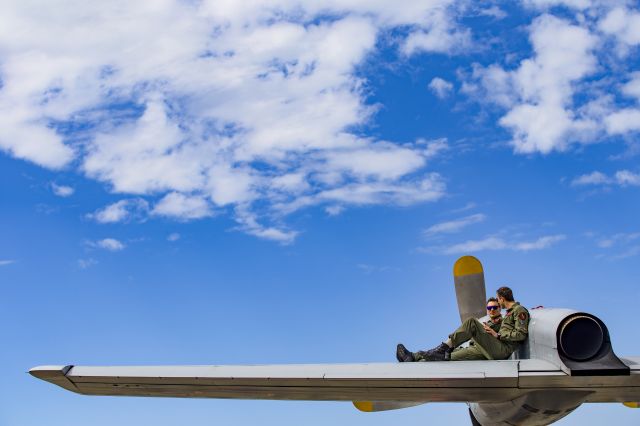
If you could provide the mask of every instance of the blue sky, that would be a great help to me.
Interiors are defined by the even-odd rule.
[[[593,313],[607,322],[617,354],[640,356],[633,302],[640,296],[638,261],[640,255],[638,137],[640,126],[640,11],[637,1],[539,0],[476,3],[467,1],[323,2],[276,0],[256,2],[166,0],[152,3],[111,2],[109,6],[79,2],[4,2],[0,16],[0,277],[4,379],[0,385],[0,425],[259,424],[388,424],[392,422],[467,422],[466,408],[459,404],[429,405],[387,413],[363,414],[342,403],[88,398],[62,391],[25,374],[31,366],[46,364],[119,365],[392,362],[398,341],[413,349],[434,346],[458,324],[450,269],[458,256],[472,253],[484,262],[488,291],[507,283],[525,306],[569,307]],[[557,424],[638,424],[638,412],[618,405],[586,405]]]

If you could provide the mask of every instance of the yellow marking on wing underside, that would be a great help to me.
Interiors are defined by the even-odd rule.
[[[359,410],[365,412],[373,412],[373,402],[367,401],[353,401],[353,405]]]
[[[483,273],[482,263],[476,258],[472,256],[463,256],[456,261],[454,265],[453,271],[454,277]]]
[[[626,402],[622,404],[626,406],[626,407],[633,408],[640,408],[640,403],[638,402]]]

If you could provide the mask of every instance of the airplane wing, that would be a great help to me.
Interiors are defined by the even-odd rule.
[[[583,390],[590,393],[585,402],[619,402],[640,401],[640,357],[622,359],[631,369],[630,376],[570,376],[551,363],[537,359],[521,360],[434,362],[379,364],[266,365],[244,366],[126,366],[119,367],[45,366],[32,368],[29,374],[74,392],[89,395],[206,398],[345,401],[361,401],[355,406],[366,411],[374,411],[376,404],[383,409],[390,409],[382,402],[396,402],[400,406],[408,406],[426,402],[501,402],[508,401],[535,390]]]

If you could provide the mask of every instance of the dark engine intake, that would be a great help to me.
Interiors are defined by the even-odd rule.
[[[619,360],[613,352],[607,327],[603,322],[593,315],[584,313],[576,313],[567,317],[562,321],[557,329],[557,335],[558,353],[561,359],[570,370],[572,375],[578,376],[597,375],[630,375],[629,368]]]

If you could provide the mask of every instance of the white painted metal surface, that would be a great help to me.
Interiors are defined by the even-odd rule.
[[[376,364],[273,365],[239,366],[163,366],[117,367],[51,366],[37,367],[29,371],[32,375],[78,393],[90,395],[111,395],[293,400],[380,401],[437,402],[446,401],[469,402],[497,402],[511,400],[532,391],[547,390],[589,390],[591,402],[619,402],[640,400],[640,358],[625,360],[633,369],[631,376],[571,377],[550,362],[536,359],[522,360]]]

